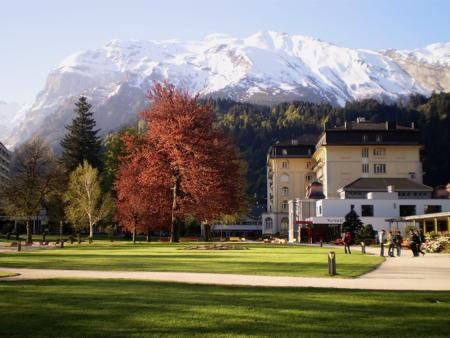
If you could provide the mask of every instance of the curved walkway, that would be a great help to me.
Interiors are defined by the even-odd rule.
[[[313,287],[359,289],[386,290],[431,290],[450,291],[450,255],[428,254],[423,257],[412,257],[406,251],[402,257],[389,258],[377,269],[358,278],[340,278],[336,277],[328,278],[293,277],[283,276],[264,276],[229,274],[193,273],[177,272],[115,271],[34,269],[12,268],[0,268],[1,271],[9,271],[21,274],[14,277],[1,278],[0,281],[8,281],[55,278],[82,278],[105,279],[126,279],[160,281],[205,284],[280,287]]]

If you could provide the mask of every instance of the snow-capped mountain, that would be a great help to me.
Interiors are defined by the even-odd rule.
[[[409,56],[408,51],[376,51],[344,48],[316,39],[299,35],[291,36],[270,31],[258,33],[243,39],[217,34],[207,36],[203,41],[129,41],[113,40],[100,48],[77,53],[66,58],[49,76],[44,90],[40,92],[32,106],[27,110],[25,120],[9,135],[6,144],[13,145],[35,134],[43,135],[54,143],[65,133],[63,126],[73,118],[73,104],[79,95],[86,95],[93,104],[98,125],[105,133],[128,121],[147,105],[146,94],[154,81],[166,80],[195,94],[213,97],[227,97],[235,100],[271,104],[288,100],[326,101],[336,105],[342,105],[347,101],[372,97],[383,100],[394,100],[412,93],[429,94],[434,88],[416,79],[413,73],[398,60]],[[441,58],[441,48],[426,47],[423,51],[413,51],[418,63]],[[448,54],[449,46],[443,48]]]
[[[394,60],[414,78],[423,87],[429,91],[450,91],[450,43],[434,43],[423,48],[410,51],[400,50],[387,50],[382,53]]]
[[[27,107],[15,102],[7,102],[0,100],[0,142],[4,140],[7,136],[15,127],[21,123],[24,117],[24,113]]]

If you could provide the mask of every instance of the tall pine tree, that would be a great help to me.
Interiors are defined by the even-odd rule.
[[[88,103],[86,97],[81,96],[75,104],[76,107],[74,111],[77,115],[73,120],[71,125],[66,126],[67,131],[68,131],[61,143],[63,149],[62,160],[68,170],[71,172],[86,160],[93,168],[102,169],[101,151],[101,146],[100,139],[98,135],[99,129],[95,129],[96,123],[93,117],[93,113],[91,110],[92,105]]]

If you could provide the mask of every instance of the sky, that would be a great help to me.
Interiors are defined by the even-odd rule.
[[[272,30],[285,33],[307,35],[350,48],[384,49],[388,48],[405,49],[419,48],[435,42],[450,42],[450,0],[277,0],[164,0],[80,0],[72,1],[50,0],[29,1],[23,0],[0,0],[0,100],[10,102],[31,103],[39,91],[44,88],[46,77],[65,57],[78,51],[100,47],[112,39],[134,39],[155,40],[176,38],[180,39],[199,40],[212,33],[223,33],[242,38],[263,30]]]

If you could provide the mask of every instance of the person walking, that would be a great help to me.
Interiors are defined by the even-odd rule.
[[[385,230],[384,229],[379,232],[378,237],[380,245],[380,256],[384,257],[384,242],[386,238],[385,234]]]
[[[419,255],[419,251],[422,255],[425,255],[425,253],[422,249],[422,245],[424,244],[426,240],[424,235],[422,231],[421,230],[417,230],[416,233],[418,240],[417,248],[417,252]]]
[[[388,235],[387,236],[388,252],[388,256],[390,257],[394,257],[394,237],[392,231],[389,231]]]
[[[352,240],[351,233],[348,231],[347,230],[344,234],[344,238],[343,240],[344,242],[345,254],[351,254],[350,246],[351,244],[351,238]]]
[[[400,257],[401,255],[401,248],[403,240],[403,238],[400,231],[397,231],[396,235],[394,237],[394,243],[396,247],[397,252],[397,256]]]
[[[419,241],[418,237],[414,231],[410,230],[409,237],[409,245],[414,257],[415,257],[419,256],[417,248],[418,246],[418,241]]]

